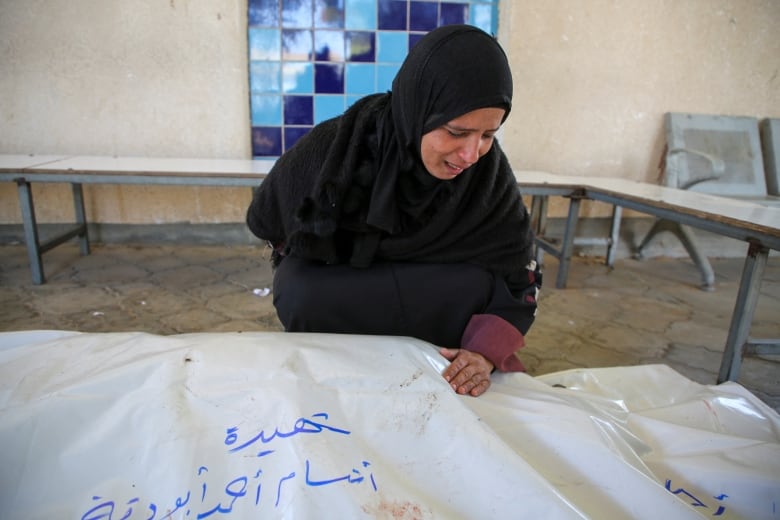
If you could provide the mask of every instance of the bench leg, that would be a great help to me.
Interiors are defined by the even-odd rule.
[[[661,219],[656,219],[651,228],[647,233],[639,245],[636,249],[634,256],[637,259],[643,259],[644,255],[643,252],[644,248],[648,245],[654,236],[660,232],[660,226],[664,221]]]
[[[81,255],[85,256],[90,254],[90,247],[87,227],[82,186],[80,183],[71,183],[76,220],[79,231],[78,235]]]
[[[532,228],[536,234],[535,238],[536,258],[537,265],[541,266],[545,250],[559,259],[556,287],[562,289],[566,287],[569,266],[575,240],[575,234],[578,221],[580,204],[582,196],[576,195],[566,196],[569,200],[569,211],[565,226],[564,235],[559,248],[550,240],[545,237],[547,206],[548,196],[536,196],[532,202]]]
[[[744,348],[747,343],[751,325],[759,295],[761,282],[769,254],[769,248],[751,243],[748,248],[734,310],[721,363],[718,379],[718,384],[728,381],[736,381],[739,374]]]
[[[606,266],[613,267],[618,246],[620,229],[622,217],[622,207],[614,204],[613,209],[611,227],[610,232],[610,236],[608,240],[608,245],[606,259]]]
[[[532,197],[531,210],[531,223],[532,229],[536,237],[544,237],[546,230],[548,200],[548,196],[542,195],[536,195]],[[544,250],[537,243],[535,246],[535,258],[536,262],[539,267],[543,266],[544,254]]]
[[[694,262],[700,271],[702,279],[702,283],[701,287],[703,290],[710,291],[714,290],[714,272],[706,256],[701,253],[695,243],[693,235],[689,227],[681,225],[677,225],[676,234]]]
[[[568,273],[574,242],[575,234],[578,222],[581,198],[573,195],[570,199],[569,208],[564,235],[560,251],[559,266],[556,282],[556,287],[562,289],[566,287]]]
[[[42,262],[42,255],[34,208],[33,198],[31,186],[25,179],[17,179],[18,193],[23,222],[25,237],[33,285],[39,285],[44,283],[45,279]]]
[[[702,279],[701,289],[709,291],[714,290],[714,272],[706,256],[701,253],[695,243],[695,239],[689,227],[664,219],[657,219],[637,249],[635,257],[639,259],[643,258],[643,250],[655,235],[665,231],[671,232],[676,235],[700,271]]]

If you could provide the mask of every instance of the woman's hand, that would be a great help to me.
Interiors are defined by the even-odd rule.
[[[452,363],[443,372],[444,377],[458,394],[469,394],[473,396],[478,396],[485,392],[490,386],[490,375],[495,366],[483,356],[478,353],[463,349],[439,348],[440,354]]]

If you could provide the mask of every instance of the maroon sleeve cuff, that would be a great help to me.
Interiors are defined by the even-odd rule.
[[[490,314],[475,314],[471,318],[462,336],[461,347],[467,350],[478,353],[493,363],[496,369],[503,372],[524,372],[525,368],[514,353],[524,346],[524,337],[522,333],[507,321],[498,316]]]

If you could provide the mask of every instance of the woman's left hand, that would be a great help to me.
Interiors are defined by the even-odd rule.
[[[478,353],[463,349],[439,348],[441,355],[452,362],[443,372],[444,377],[458,394],[469,394],[473,396],[478,396],[485,392],[490,386],[490,375],[495,366],[483,356]]]

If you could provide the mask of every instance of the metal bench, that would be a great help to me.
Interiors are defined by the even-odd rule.
[[[275,161],[266,160],[198,159],[111,157],[79,156],[75,157],[48,156],[0,155],[0,180],[16,182],[33,282],[40,285],[45,282],[42,258],[43,253],[73,238],[78,238],[82,255],[88,255],[90,251],[82,184],[190,185],[226,187],[248,186],[257,187],[262,181]],[[67,183],[71,185],[76,221],[72,227],[56,236],[41,241],[37,224],[31,183]]]

